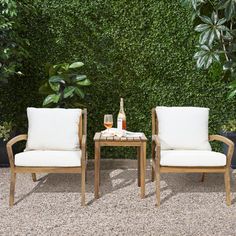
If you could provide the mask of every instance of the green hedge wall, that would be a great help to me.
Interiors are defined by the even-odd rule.
[[[26,36],[31,44],[29,50],[32,57],[25,61],[23,71],[26,77],[20,78],[13,78],[8,85],[0,88],[1,97],[0,101],[1,119],[13,119],[22,130],[26,130],[27,124],[25,112],[27,106],[41,106],[43,99],[38,93],[38,88],[45,78],[44,65],[48,62],[54,63],[80,61],[85,62],[84,72],[93,81],[93,86],[87,89],[87,95],[84,101],[88,108],[88,132],[89,154],[93,157],[93,136],[95,132],[103,129],[103,114],[112,113],[116,119],[119,108],[119,98],[124,96],[128,129],[132,131],[144,131],[150,140],[151,134],[151,109],[157,105],[176,106],[202,106],[210,108],[210,132],[215,133],[220,130],[220,126],[228,120],[234,118],[235,112],[234,100],[227,100],[227,84],[221,80],[216,68],[209,73],[196,70],[192,56],[195,50],[195,43],[196,37],[193,32],[190,13],[180,5],[180,1],[158,0],[66,0],[28,0],[28,4],[34,4],[35,12],[25,12],[22,19],[27,28]],[[102,153],[107,157],[119,157],[130,158],[134,157],[134,150],[113,148]]]

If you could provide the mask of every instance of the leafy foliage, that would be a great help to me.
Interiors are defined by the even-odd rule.
[[[19,19],[19,15],[18,13],[22,7],[25,7],[23,3],[15,0],[0,0],[0,13],[1,11],[0,18],[0,82],[7,82],[8,78],[16,74],[18,75],[22,75],[21,69],[22,63],[29,55],[26,48],[29,44],[28,40],[20,35],[20,31],[24,28]]]
[[[161,0],[131,0],[95,0],[91,1],[77,0],[27,0],[36,8],[36,12],[24,13],[24,24],[27,31],[22,35],[30,40],[29,52],[34,57],[24,61],[24,79],[12,78],[4,89],[0,87],[0,111],[4,111],[0,116],[0,120],[12,120],[23,133],[27,130],[26,108],[30,106],[41,107],[44,97],[38,93],[38,89],[45,79],[45,65],[48,61],[52,64],[61,64],[68,62],[83,61],[84,65],[79,74],[85,74],[92,82],[92,87],[82,87],[86,95],[83,103],[88,107],[88,142],[89,158],[93,158],[94,145],[93,140],[94,133],[103,129],[103,114],[113,114],[114,120],[118,114],[120,97],[124,97],[124,101],[128,131],[143,131],[150,140],[151,134],[151,109],[157,105],[170,106],[201,106],[210,108],[210,134],[217,133],[221,128],[222,124],[235,117],[236,107],[232,101],[227,100],[227,83],[218,79],[222,70],[216,62],[208,71],[197,70],[192,59],[198,39],[192,28],[191,13],[188,9],[182,7],[179,1]],[[101,157],[125,158],[136,157],[136,151],[128,148],[103,148]],[[147,154],[150,158],[150,141],[148,146]],[[212,16],[204,12],[205,16]]]
[[[11,133],[13,128],[12,123],[13,122],[2,122],[4,123],[0,124],[0,139],[4,139],[2,140],[5,141],[9,140],[10,136],[10,132]]]
[[[225,132],[236,132],[236,121],[234,118],[233,120],[229,120],[227,123],[222,126],[222,131]]]
[[[54,104],[60,107],[78,107],[82,105],[76,101],[78,100],[73,98],[78,97],[84,98],[85,95],[81,87],[92,85],[90,81],[86,75],[78,75],[78,69],[84,65],[82,62],[75,62],[71,64],[65,63],[54,65],[47,65],[48,71],[49,80],[45,83],[38,89],[41,94],[48,94],[46,98],[44,99],[43,106],[54,105]]]
[[[200,51],[195,53],[194,57],[197,61],[197,67],[200,68],[207,69],[211,66],[216,62],[220,63],[222,67],[222,78],[233,81],[230,86],[231,92],[229,96],[231,99],[236,93],[236,83],[233,82],[236,80],[236,36],[236,22],[235,24],[236,16],[236,0],[222,0],[217,3],[217,5],[215,1],[208,0],[204,1],[196,0],[185,0],[184,2],[189,4],[187,5],[192,8],[194,17],[199,17],[197,18],[203,22],[195,27],[195,31],[200,33],[199,38],[199,45]],[[209,3],[211,6],[211,17],[206,15],[202,15],[204,10],[208,8]]]

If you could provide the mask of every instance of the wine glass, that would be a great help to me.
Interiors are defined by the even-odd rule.
[[[105,115],[104,116],[104,125],[109,131],[110,127],[111,129],[113,125],[113,116],[111,114],[107,114]]]

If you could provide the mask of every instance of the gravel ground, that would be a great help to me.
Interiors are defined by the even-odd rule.
[[[161,208],[155,207],[155,185],[150,180],[150,170],[147,174],[146,187],[146,199],[140,199],[137,184],[137,171],[133,169],[101,170],[101,191],[102,195],[100,199],[94,201],[94,172],[89,170],[86,188],[87,207],[80,207],[80,175],[74,174],[60,174],[40,175],[40,181],[33,183],[30,174],[18,174],[15,197],[16,205],[10,209],[8,205],[10,171],[3,168],[0,172],[0,235],[124,235],[228,235],[236,235],[236,193],[235,178],[232,174],[232,206],[227,207],[225,203],[225,196],[223,175],[217,174],[208,174],[204,183],[200,183],[200,174],[163,174],[161,178]]]

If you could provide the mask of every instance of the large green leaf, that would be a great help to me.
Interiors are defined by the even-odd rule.
[[[87,79],[77,82],[77,85],[84,86],[90,86],[91,85],[91,81],[88,79]]]
[[[73,69],[78,68],[83,66],[85,64],[82,62],[75,62],[70,65],[69,66],[70,69]]]
[[[207,30],[211,27],[210,26],[209,24],[200,24],[195,27],[195,31],[200,32],[202,32]]]
[[[214,24],[213,23],[212,19],[207,16],[200,16],[200,18],[204,23],[212,25],[210,24]]]
[[[53,91],[48,82],[45,82],[45,83],[41,85],[39,89],[39,93],[43,95],[47,95],[53,93]]]
[[[85,94],[84,93],[80,88],[76,88],[75,91],[76,94],[82,98],[84,98]]]
[[[201,4],[206,2],[206,0],[180,0],[181,4],[184,6],[191,7],[195,10],[197,10],[197,9]]]
[[[55,83],[49,82],[49,84],[52,90],[56,92],[59,92],[60,88],[60,84],[59,83]]]
[[[206,44],[210,46],[213,44],[214,40],[220,40],[221,36],[221,32],[228,31],[230,30],[224,25],[222,25],[226,22],[226,18],[218,19],[218,15],[216,12],[212,12],[211,18],[210,18],[207,16],[201,16],[200,19],[206,24],[200,24],[195,27],[195,31],[200,32],[201,32],[199,39],[199,43],[202,44]]]
[[[64,89],[63,97],[66,98],[71,97],[73,94],[76,88],[77,87],[69,86]]]
[[[231,70],[236,64],[235,62],[231,61],[227,61],[223,66],[223,70]]]
[[[54,75],[56,76],[53,76],[49,78],[49,82],[54,83],[61,83],[59,82],[64,83],[65,83],[64,79],[62,79],[64,78],[58,75]]]
[[[74,78],[74,79],[76,82],[81,81],[86,79],[88,77],[85,75],[76,75]]]
[[[198,60],[197,61],[197,67],[200,68],[207,69],[211,66],[213,62],[218,62],[220,61],[219,52],[214,50],[206,45],[202,45],[198,48],[200,48],[200,51],[199,51],[194,54],[194,59]]]
[[[58,103],[59,100],[61,95],[59,94],[51,94],[49,95],[44,99],[43,106],[46,106],[51,103]]]
[[[236,89],[234,90],[232,90],[229,94],[228,98],[230,99],[234,97],[235,97],[236,93]]]
[[[224,9],[225,14],[225,18],[228,20],[229,20],[234,17],[236,16],[236,1],[234,0],[222,0],[220,1],[220,5],[219,9]]]

